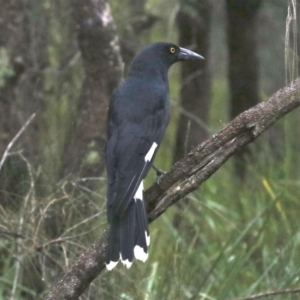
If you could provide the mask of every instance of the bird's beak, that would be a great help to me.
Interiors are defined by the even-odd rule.
[[[190,50],[183,48],[179,47],[180,51],[178,54],[178,59],[181,60],[201,60],[205,58],[200,55]]]

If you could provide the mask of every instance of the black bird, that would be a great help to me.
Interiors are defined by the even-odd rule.
[[[148,248],[150,241],[148,222],[143,195],[143,180],[146,176],[151,166],[159,145],[160,145],[170,118],[168,74],[169,67],[177,61],[188,60],[199,60],[204,58],[200,55],[171,43],[159,42],[146,47],[133,61],[126,79],[117,89],[111,100],[108,115],[108,131],[106,149],[106,162],[108,177],[107,206],[107,216],[110,227],[106,264],[108,270],[114,269],[119,260],[129,269],[134,258],[145,262],[148,256]]]

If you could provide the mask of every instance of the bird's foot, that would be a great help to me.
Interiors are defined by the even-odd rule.
[[[159,183],[162,176],[163,175],[167,173],[168,172],[164,171],[163,170],[158,168],[153,165],[152,166],[153,168],[156,172],[157,177],[156,178],[156,183],[160,184]]]

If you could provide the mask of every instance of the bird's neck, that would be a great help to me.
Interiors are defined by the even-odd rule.
[[[128,76],[132,76],[142,78],[147,78],[148,80],[155,79],[155,80],[159,79],[166,83],[168,83],[168,70],[165,66],[152,64],[152,65],[141,63],[136,63],[132,65],[128,74]]]

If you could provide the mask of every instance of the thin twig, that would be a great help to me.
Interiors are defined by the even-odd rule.
[[[108,180],[104,177],[86,177],[84,178],[80,178],[73,181],[72,184],[76,184],[74,183],[79,182],[94,181],[104,181]]]
[[[25,130],[35,117],[36,115],[36,113],[33,113],[29,119],[26,122],[15,136],[8,145],[4,152],[4,153],[0,162],[0,171],[5,161],[7,156],[8,156],[10,150],[16,141]]]
[[[66,234],[82,225],[92,220],[102,214],[100,213],[102,212],[99,212],[89,217],[69,228],[62,234],[61,233],[61,238],[65,236]]]
[[[20,233],[11,232],[3,230],[0,230],[0,236],[3,235],[10,236],[14,238],[19,238],[23,239],[25,238],[24,236],[19,234]]]
[[[28,192],[24,199],[24,202],[23,207],[21,212],[21,216],[19,220],[18,229],[18,235],[21,236],[23,235],[23,231],[25,215],[26,214],[29,202],[33,194],[34,186],[33,181],[33,177],[30,165],[26,158],[21,154],[20,153],[21,156],[27,164],[29,174],[31,178],[31,184]],[[10,300],[15,300],[16,298],[16,293],[19,279],[21,270],[21,264],[23,256],[22,249],[22,244],[23,242],[21,238],[17,238],[17,252],[16,257],[18,258],[16,261],[15,272],[12,289],[11,293]],[[15,141],[25,129],[33,118],[34,118],[35,114],[33,114],[29,120],[26,123],[15,137],[10,144],[13,145],[13,141]],[[9,149],[7,148],[8,149],[7,154],[9,150]]]
[[[229,300],[248,300],[259,299],[265,297],[273,296],[277,295],[292,294],[296,294],[300,293],[300,288],[296,288],[294,289],[290,289],[278,290],[268,291],[260,293],[245,297],[240,298],[228,299]]]
[[[68,237],[62,238],[61,237],[54,239],[49,241],[49,242],[39,245],[37,245],[33,248],[37,251],[40,251],[46,247],[50,245],[56,244],[60,244],[66,241],[67,240],[72,238],[73,237]]]
[[[190,112],[185,109],[180,105],[178,105],[175,101],[171,100],[171,105],[182,114],[188,118],[189,119],[195,122],[199,127],[203,129],[210,134],[213,134],[213,131],[207,126],[203,120],[194,114]]]
[[[190,132],[191,124],[191,120],[188,120],[186,134],[184,144],[184,155],[185,157],[188,151],[188,141]]]

